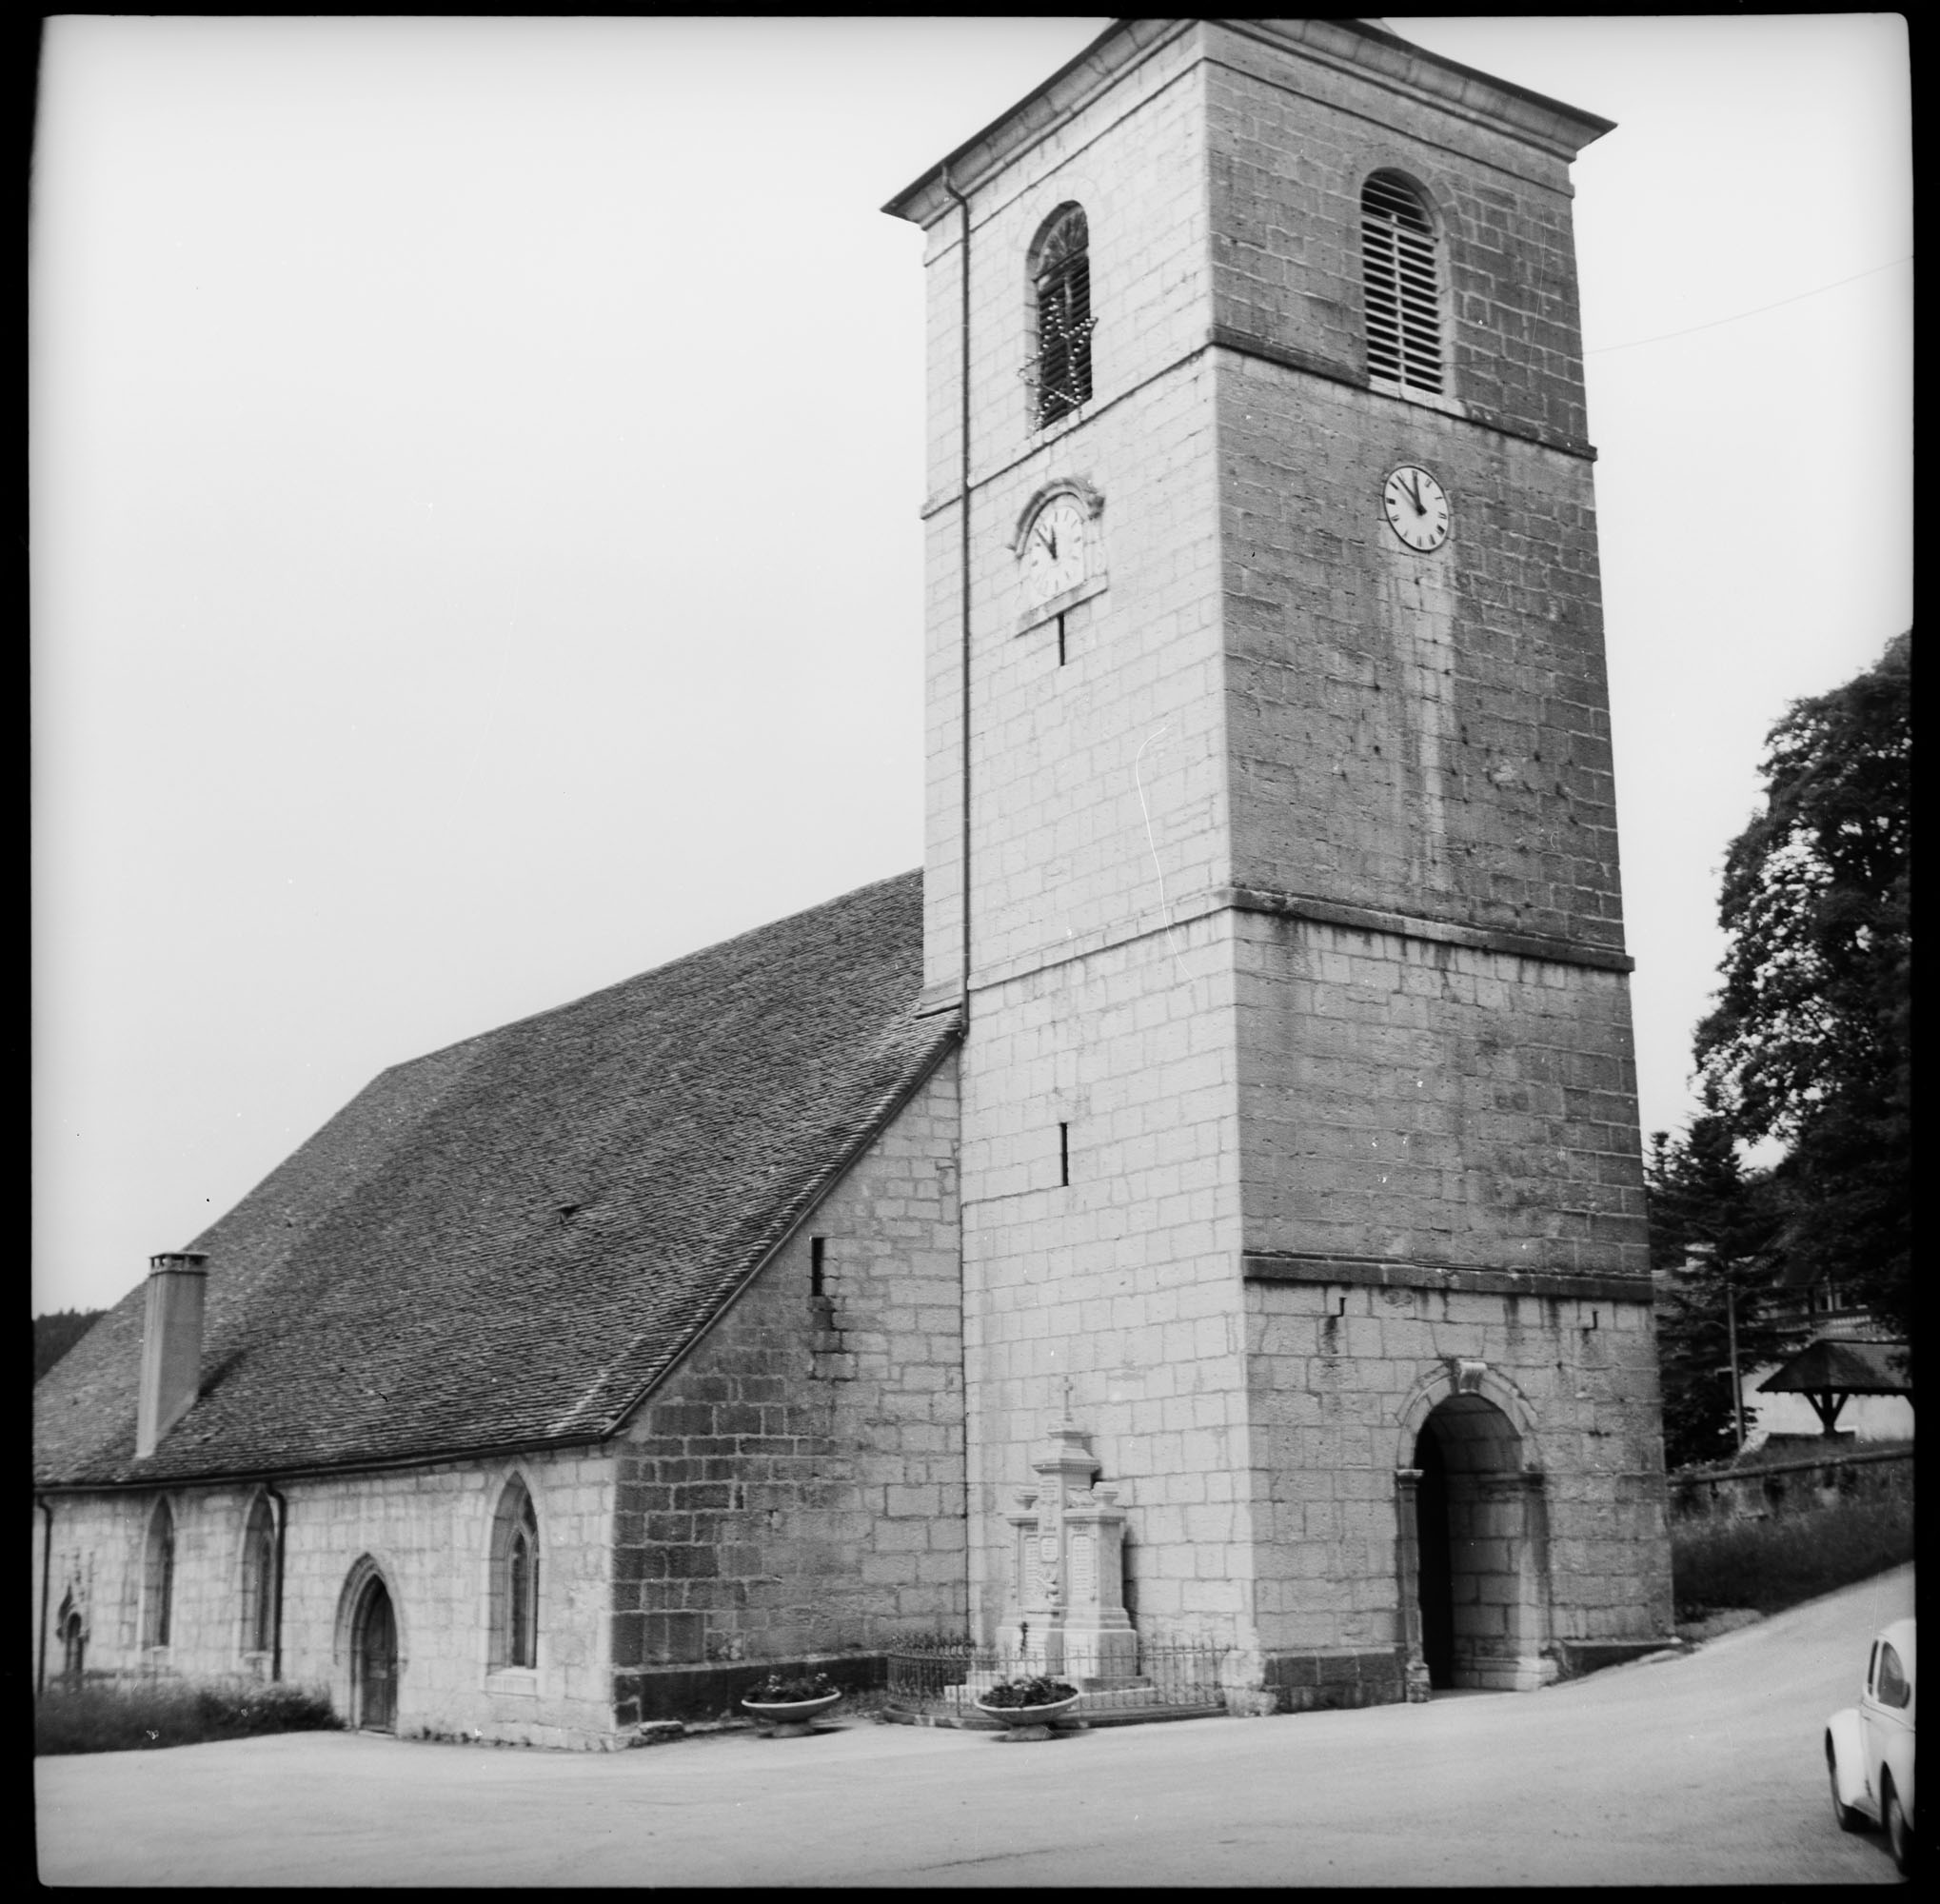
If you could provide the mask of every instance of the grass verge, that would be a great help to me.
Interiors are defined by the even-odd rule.
[[[35,1753],[46,1755],[165,1747],[285,1732],[337,1729],[340,1723],[324,1693],[316,1689],[279,1683],[222,1686],[162,1681],[122,1686],[50,1687],[35,1706]]]
[[[1673,1589],[1677,1620],[1695,1621],[1715,1609],[1748,1608],[1771,1615],[1913,1558],[1913,1518],[1910,1501],[1890,1500],[1845,1502],[1792,1516],[1674,1528],[1672,1535]]]

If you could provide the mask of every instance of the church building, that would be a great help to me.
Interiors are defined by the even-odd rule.
[[[1609,122],[1411,46],[1375,21],[1124,20],[884,208],[925,232],[929,323],[926,864],[591,996],[386,1071],[227,1216],[151,1272],[35,1389],[35,1683],[101,1671],[255,1676],[325,1685],[349,1723],[416,1735],[607,1748],[654,1718],[723,1710],[773,1666],[865,1667],[900,1643],[943,1634],[1082,1640],[1129,1673],[1142,1645],[1217,1646],[1235,1711],[1425,1699],[1440,1685],[1524,1689],[1666,1643],[1672,1585],[1568,167]]]

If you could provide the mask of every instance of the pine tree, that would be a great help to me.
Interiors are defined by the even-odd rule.
[[[33,1378],[36,1382],[66,1355],[105,1311],[96,1309],[53,1312],[33,1317],[34,1371]]]
[[[1740,1376],[1778,1356],[1785,1340],[1775,1320],[1774,1245],[1783,1217],[1770,1175],[1744,1173],[1728,1128],[1714,1116],[1703,1116],[1683,1140],[1654,1133],[1646,1170],[1652,1265],[1660,1286],[1658,1342],[1667,1466],[1728,1458],[1736,1451],[1737,1434],[1731,1372],[1733,1331]],[[1744,1407],[1747,1432],[1755,1422],[1755,1407]]]

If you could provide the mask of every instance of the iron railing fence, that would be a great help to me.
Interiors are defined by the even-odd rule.
[[[1081,1688],[1087,1678],[1100,1682],[1087,1691],[1079,1714],[1154,1707],[1224,1710],[1222,1672],[1230,1648],[1207,1641],[1141,1642],[1138,1645],[1136,1672],[1113,1671],[1109,1662],[1087,1659],[1072,1647],[1059,1664],[1048,1664],[1043,1647],[960,1645],[886,1654],[888,1704],[898,1710],[931,1716],[974,1715],[977,1696],[1000,1681],[1043,1675]]]

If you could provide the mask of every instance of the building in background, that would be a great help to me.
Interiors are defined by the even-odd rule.
[[[1755,1406],[1757,1426],[1747,1438],[1748,1447],[1761,1446],[1774,1437],[1788,1440],[1832,1436],[1857,1443],[1912,1440],[1914,1432],[1913,1391],[1904,1365],[1905,1340],[1848,1295],[1833,1279],[1824,1279],[1788,1288],[1788,1299],[1775,1312],[1788,1336],[1785,1358],[1743,1372],[1740,1388],[1748,1410]]]

